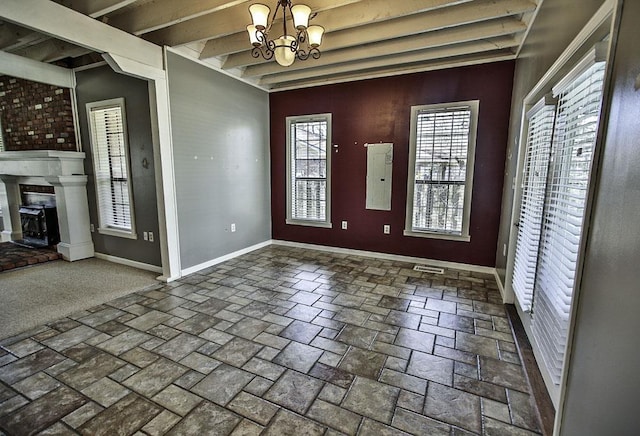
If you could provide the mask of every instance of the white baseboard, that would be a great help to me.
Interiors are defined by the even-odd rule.
[[[292,247],[310,249],[341,254],[345,254],[376,258],[380,259],[412,263],[425,264],[445,268],[458,269],[495,275],[496,273],[495,268],[483,266],[474,265],[445,261],[423,258],[400,255],[360,250],[303,243],[279,240],[272,240],[272,244]]]
[[[261,243],[239,250],[217,258],[182,270],[181,272],[182,276],[185,276],[202,270],[242,255],[256,250],[270,245],[272,244],[272,240],[268,240]]]
[[[128,266],[157,273],[162,273],[162,267],[157,266],[135,261],[132,260],[96,252],[94,255],[96,258]]]

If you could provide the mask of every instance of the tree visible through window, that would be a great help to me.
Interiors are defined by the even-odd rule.
[[[468,237],[468,226],[476,126],[478,101],[442,105],[418,106],[412,108],[411,154],[409,173],[407,223],[405,234],[416,236],[422,234],[437,234]]]
[[[133,234],[133,222],[131,210],[132,203],[129,170],[129,161],[123,98],[107,101],[87,104],[87,108],[91,130],[92,150],[94,158],[95,179],[100,225],[100,231],[105,232],[113,231]]]
[[[288,132],[287,143],[288,177],[288,222],[296,224],[321,225],[330,226],[330,181],[328,176],[330,165],[330,115],[320,115],[311,117],[291,117],[287,119]]]

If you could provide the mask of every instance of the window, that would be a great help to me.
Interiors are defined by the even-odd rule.
[[[132,212],[132,192],[130,180],[129,154],[127,138],[124,98],[86,104],[90,130],[94,166],[100,233],[137,239]]]
[[[477,120],[479,101],[463,102],[412,107],[410,145],[409,173],[405,235],[470,241],[469,223]]]
[[[572,307],[577,278],[588,191],[592,172],[592,163],[599,121],[606,65],[595,48],[553,87],[553,99],[558,101],[554,105],[548,97],[530,110],[528,116],[528,131],[523,169],[520,210],[512,279],[512,286],[520,308],[529,313],[534,349],[539,356],[550,382],[560,386],[568,341]]]
[[[0,152],[4,151],[4,141],[3,137],[4,135],[4,131],[2,127],[1,116],[0,117]],[[1,112],[0,115],[2,115]],[[1,210],[0,213],[1,215]]]
[[[522,311],[531,311],[540,237],[542,225],[542,214],[544,206],[547,175],[551,149],[551,141],[555,118],[555,103],[551,97],[545,97],[527,113],[528,125],[528,131],[523,174],[521,207],[518,224],[516,251],[513,276],[513,289],[521,305]]]
[[[331,113],[311,116],[287,117],[287,224],[292,224],[331,228],[330,197],[331,185],[330,181],[331,165],[331,154],[330,150],[331,138]]]

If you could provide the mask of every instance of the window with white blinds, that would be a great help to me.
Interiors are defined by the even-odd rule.
[[[2,124],[1,117],[0,118],[0,152],[4,151],[4,138],[3,140],[4,134],[4,129],[2,128]],[[0,213],[1,215],[1,211]],[[1,112],[0,114],[1,115]]]
[[[324,227],[331,227],[330,216],[330,169],[331,117],[330,114],[287,118],[287,223]]]
[[[431,236],[436,235],[454,238],[469,238],[469,219],[478,106],[478,101],[412,107],[407,213],[405,236]]]
[[[591,177],[592,160],[599,122],[605,67],[605,63],[586,58],[577,68],[554,89],[554,94],[558,99],[557,112],[552,145],[539,251],[539,258],[534,293],[532,323],[533,334],[554,383],[560,383],[568,337],[572,301],[577,275],[577,268],[589,182]]]
[[[91,141],[94,164],[95,180],[99,220],[99,231],[102,233],[135,238],[134,220],[132,214],[132,194],[129,163],[129,155],[124,104],[124,98],[86,104],[91,134]]]
[[[538,253],[547,180],[547,176],[556,108],[549,98],[544,98],[527,113],[528,129],[522,184],[521,207],[519,216],[515,258],[512,283],[513,289],[523,311],[527,312],[531,310],[537,265]]]

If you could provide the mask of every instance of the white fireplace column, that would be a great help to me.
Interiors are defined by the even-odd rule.
[[[0,175],[0,179],[3,183],[0,183],[0,207],[2,211],[3,223],[4,228],[0,235],[0,242],[8,242],[14,240],[22,239],[22,231],[20,223],[19,208],[21,201],[19,186],[17,177],[8,175]]]
[[[86,188],[87,180],[87,175],[73,175],[69,176],[53,176],[45,177],[46,181],[54,186],[58,221],[68,224],[64,226],[59,226],[60,238],[57,248],[65,260],[72,261],[94,257],[94,247],[90,231],[90,221]]]

